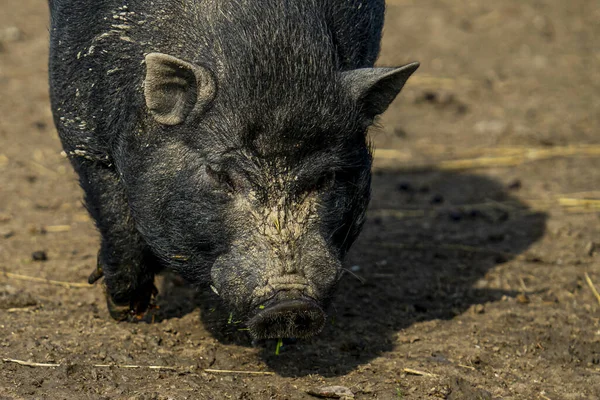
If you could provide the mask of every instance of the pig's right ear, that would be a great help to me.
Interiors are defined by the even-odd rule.
[[[347,71],[342,73],[342,78],[344,83],[348,88],[350,93],[366,118],[371,121],[378,115],[384,112],[399,93],[410,76],[419,68],[419,62],[415,62],[396,68],[364,68]]]
[[[166,125],[176,125],[182,123],[192,111],[204,111],[216,94],[216,82],[211,72],[206,68],[186,62],[170,55],[159,53],[150,53],[145,56],[146,70],[146,75],[144,83],[144,93],[146,104],[150,112],[158,123]]]

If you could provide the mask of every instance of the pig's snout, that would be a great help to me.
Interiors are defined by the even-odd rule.
[[[306,338],[318,334],[323,328],[325,321],[325,313],[316,301],[306,296],[299,294],[294,294],[289,291],[281,292],[266,304],[260,307],[257,313],[249,320],[247,324],[251,334],[257,339],[288,338]]]

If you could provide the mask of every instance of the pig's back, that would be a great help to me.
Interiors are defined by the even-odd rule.
[[[50,55],[49,66],[51,99],[57,125],[63,142],[69,150],[83,145],[92,154],[110,153],[115,147],[122,133],[138,129],[144,103],[142,87],[145,72],[144,55],[150,52],[160,52],[201,64],[215,71],[223,91],[237,94],[256,90],[256,80],[268,81],[274,85],[283,78],[310,85],[310,80],[329,79],[334,71],[371,66],[378,55],[384,8],[384,0],[228,0],[212,1],[190,0],[132,0],[125,6],[121,0],[51,0]]]

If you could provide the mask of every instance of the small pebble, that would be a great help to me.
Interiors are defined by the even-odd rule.
[[[542,301],[547,304],[554,304],[559,303],[559,299],[558,298],[555,294],[550,291],[542,296]]]
[[[42,121],[37,121],[35,122],[34,123],[34,127],[41,131],[45,130],[47,127],[47,126],[46,122]]]
[[[473,364],[478,365],[482,363],[482,361],[479,355],[475,355],[470,361],[472,365]]]
[[[459,211],[450,211],[449,216],[452,221],[460,221],[462,218],[463,214]]]
[[[510,190],[517,190],[521,188],[522,186],[521,180],[517,179],[508,184],[507,188]]]
[[[406,182],[402,182],[397,185],[397,190],[400,191],[405,192],[409,192],[413,190],[412,186],[410,183]]]
[[[406,138],[407,136],[407,134],[405,130],[399,127],[397,127],[394,129],[394,133],[396,137],[402,138]]]
[[[433,196],[430,201],[433,204],[440,204],[444,202],[444,198],[441,194],[437,194]]]
[[[469,109],[467,105],[465,104],[458,104],[456,108],[456,112],[458,115],[462,115],[467,113]]]
[[[431,103],[436,103],[438,99],[438,97],[437,93],[431,91],[428,91],[424,92],[421,99],[418,99],[419,102],[423,101]]]
[[[472,218],[476,218],[482,215],[480,211],[476,209],[473,209],[469,211],[469,216]]]
[[[36,251],[32,253],[32,260],[35,261],[46,261],[48,260],[47,253],[44,251]]]
[[[521,304],[526,304],[530,303],[530,301],[529,297],[525,294],[520,294],[516,296],[516,298],[517,302]]]
[[[350,389],[346,387],[342,386],[327,386],[308,390],[307,393],[313,396],[323,398],[346,399],[353,399],[354,395]]]

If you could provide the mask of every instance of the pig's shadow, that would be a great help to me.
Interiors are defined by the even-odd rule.
[[[476,304],[500,300],[504,295],[515,296],[515,292],[488,288],[484,277],[487,271],[523,252],[543,235],[547,215],[533,212],[508,192],[518,190],[518,181],[506,187],[488,177],[437,171],[415,172],[385,170],[374,173],[373,198],[363,233],[353,247],[345,265],[350,272],[344,276],[329,310],[328,324],[319,336],[311,340],[284,344],[279,355],[275,355],[275,342],[259,343],[264,361],[279,374],[285,376],[302,376],[310,374],[329,376],[342,375],[392,349],[398,332],[416,322],[438,319],[451,319]],[[251,344],[243,325],[227,312],[209,290],[202,293],[185,290],[172,279],[166,279],[163,285],[159,319],[181,316],[199,307],[205,328],[222,343]]]

